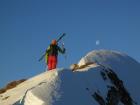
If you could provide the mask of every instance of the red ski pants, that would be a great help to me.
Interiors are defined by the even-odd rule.
[[[57,64],[57,56],[49,55],[48,58],[48,70],[51,70],[56,68]]]

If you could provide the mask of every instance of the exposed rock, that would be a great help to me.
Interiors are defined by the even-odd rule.
[[[4,93],[5,92],[10,89],[14,88],[15,87],[21,83],[27,80],[25,79],[20,79],[22,80],[13,81],[7,84],[4,88],[0,89],[0,94]]]
[[[11,96],[6,96],[8,97],[5,97],[1,100],[5,100],[9,98]]]
[[[92,96],[99,104],[100,105],[106,105],[105,101],[101,95],[99,95],[96,91]]]
[[[70,67],[71,70],[74,71],[78,69],[82,69],[89,66],[90,65],[95,64],[95,62],[89,62],[83,65],[80,65],[80,66],[77,64],[72,64]]]
[[[100,71],[101,76],[104,81],[107,80],[111,81],[111,85],[110,83],[111,86],[107,86],[108,88],[107,94],[106,95],[106,99],[102,98],[104,97],[97,92],[91,93],[90,93],[90,89],[88,88],[85,89],[88,91],[89,91],[90,95],[100,104],[98,105],[118,105],[120,101],[123,105],[133,105],[138,103],[134,102],[128,91],[126,90],[124,85],[123,82],[114,71],[115,70],[109,69],[111,68],[106,68],[102,65],[100,65],[104,68]]]
[[[118,104],[120,100],[120,95],[116,88],[112,86],[108,88],[110,88],[108,91],[106,101],[107,101],[107,105],[118,105]]]

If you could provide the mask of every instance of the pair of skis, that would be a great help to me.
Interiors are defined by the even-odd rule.
[[[57,39],[57,43],[67,34],[65,33],[64,33]],[[45,56],[46,55],[46,51],[40,58],[38,61],[40,62]],[[63,45],[64,47],[64,44]]]

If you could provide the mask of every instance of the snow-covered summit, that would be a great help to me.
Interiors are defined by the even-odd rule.
[[[82,57],[78,64],[79,66],[84,65],[90,62],[93,62],[104,65],[104,66],[109,67],[121,73],[120,76],[123,72],[123,74],[126,74],[126,72],[129,72],[133,78],[134,77],[135,77],[136,74],[134,74],[140,70],[140,63],[135,60],[129,56],[123,53],[115,51],[107,50],[94,50],[90,52],[86,55],[87,56]],[[139,74],[138,72],[137,76]]]
[[[140,86],[138,82],[140,80],[139,76],[140,64],[136,61],[130,57],[125,54],[113,51],[104,50],[100,50],[98,51],[93,51],[89,53],[84,57],[80,60],[78,64],[79,68],[73,72],[69,69],[59,69],[59,68],[51,71],[47,71],[43,73],[31,78],[17,86],[17,87],[7,91],[6,93],[0,94],[0,105],[134,105],[137,103],[135,102],[140,103],[140,96],[139,98],[140,90],[139,92]]]
[[[86,56],[81,59],[78,64],[80,66],[85,64],[89,62],[94,62],[104,64],[109,66],[109,65],[111,66],[113,64],[117,64],[115,63],[120,64],[128,63],[133,64],[139,63],[137,61],[125,54],[117,51],[105,50],[94,50],[90,52],[86,55]]]

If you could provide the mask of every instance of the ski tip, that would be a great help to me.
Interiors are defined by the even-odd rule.
[[[64,37],[66,34],[67,33],[63,33]]]

